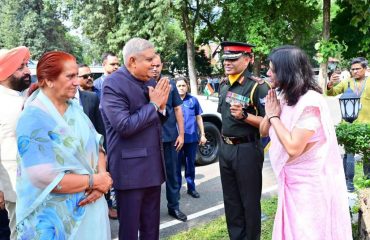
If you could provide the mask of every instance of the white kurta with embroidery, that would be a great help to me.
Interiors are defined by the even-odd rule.
[[[4,192],[5,200],[12,202],[16,201],[15,185],[16,181],[17,164],[16,160],[17,152],[17,145],[15,132],[17,121],[22,110],[23,104],[25,99],[22,95],[22,93],[5,87],[0,84],[0,191]]]

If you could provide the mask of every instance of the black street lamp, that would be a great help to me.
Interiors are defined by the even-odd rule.
[[[357,119],[360,108],[360,97],[354,93],[350,87],[350,83],[348,83],[348,87],[347,89],[342,95],[339,99],[340,107],[342,118],[344,120],[350,123],[351,123],[356,119]]]
[[[350,123],[357,119],[360,108],[360,97],[354,93],[350,87],[350,83],[348,83],[348,87],[346,91],[342,95],[339,99],[341,113],[342,119]],[[353,182],[355,171],[355,165],[354,154],[345,152],[343,160],[344,170],[346,179],[347,191],[352,192],[355,190]]]

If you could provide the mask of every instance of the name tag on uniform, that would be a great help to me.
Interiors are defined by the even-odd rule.
[[[226,102],[230,104],[240,103],[244,109],[245,108],[249,105],[250,98],[249,100],[249,98],[239,94],[229,91],[228,91],[226,95]]]

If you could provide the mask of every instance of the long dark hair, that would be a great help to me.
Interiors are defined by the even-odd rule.
[[[299,98],[303,95],[309,90],[313,90],[322,94],[322,90],[316,80],[314,79],[311,65],[304,51],[295,46],[287,45],[273,49],[268,59],[272,64],[273,69],[271,70],[275,73],[277,80],[277,90],[282,92],[287,103],[290,106],[294,106],[298,102]]]

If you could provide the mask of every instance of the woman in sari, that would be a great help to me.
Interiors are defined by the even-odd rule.
[[[270,64],[268,73],[272,86],[278,90],[280,94],[276,94],[275,89],[270,90],[266,98],[265,108],[267,113],[260,126],[260,131],[263,136],[269,135],[271,139],[269,154],[272,166],[278,182],[278,206],[275,219],[272,239],[297,240],[317,240],[321,239],[340,240],[352,239],[350,218],[343,166],[335,133],[329,110],[320,88],[314,79],[309,60],[302,50],[293,46],[284,46],[273,50],[269,58]]]
[[[95,130],[89,119],[83,112],[78,102],[72,99],[75,95],[78,85],[76,59],[69,53],[54,51],[43,55],[37,65],[38,88],[27,100],[16,129],[19,156],[17,180],[17,204],[16,208],[18,239],[90,239],[110,239],[110,229],[106,203],[104,195],[112,185],[112,179],[106,171],[106,163],[104,151],[101,145],[103,139]]]

